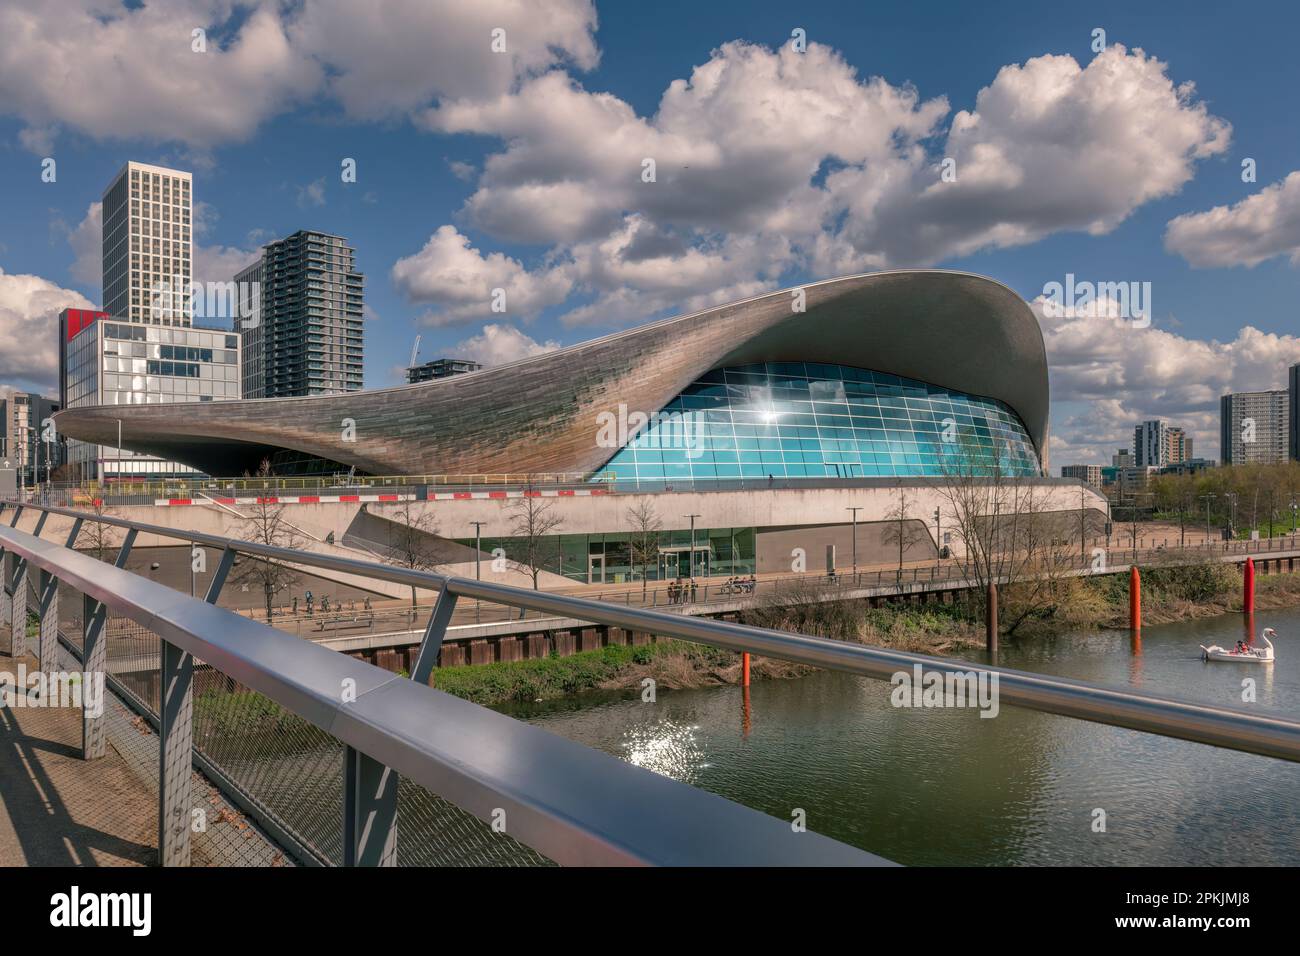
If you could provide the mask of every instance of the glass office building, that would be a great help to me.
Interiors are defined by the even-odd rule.
[[[240,398],[240,359],[239,336],[225,330],[192,327],[182,328],[113,321],[102,313],[93,313],[94,318],[85,325],[61,317],[64,334],[62,364],[65,407],[134,405],[231,400]],[[67,456],[79,480],[133,479],[194,476],[201,473],[188,466],[121,449],[69,439]]]
[[[778,478],[931,477],[961,471],[1022,477],[1038,476],[1040,468],[1034,446],[1022,422],[1010,408],[997,400],[969,395],[892,374],[829,364],[781,362],[716,369],[690,385],[602,467],[601,476],[627,480]]]

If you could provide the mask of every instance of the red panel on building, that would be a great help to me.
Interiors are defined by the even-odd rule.
[[[103,311],[76,309],[65,309],[61,315],[66,333],[66,337],[69,341],[95,321],[99,319],[108,317],[108,313]]]

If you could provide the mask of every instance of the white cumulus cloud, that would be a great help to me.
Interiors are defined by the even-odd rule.
[[[398,260],[390,271],[394,283],[411,301],[432,304],[436,310],[427,317],[428,324],[447,325],[500,315],[527,319],[546,307],[561,303],[568,295],[573,283],[562,268],[545,268],[531,273],[517,260],[498,252],[484,255],[453,226],[444,225],[434,233],[418,253]],[[504,291],[504,312],[492,312],[497,289]]]
[[[303,5],[271,0],[165,0],[128,6],[114,0],[52,4],[45,0],[6,0],[0,11],[0,112],[26,122],[19,141],[29,150],[49,155],[61,130],[74,130],[96,139],[177,142],[201,151],[250,138],[264,122],[300,104],[322,97],[338,102],[351,119],[387,119],[426,107],[444,97],[492,96],[512,87],[520,78],[563,63],[589,70],[599,60],[594,38],[597,17],[591,0],[548,0],[544,5],[515,0],[318,0]],[[493,29],[504,29],[504,53],[492,50]]]
[[[1042,328],[1049,364],[1054,406],[1083,405],[1079,414],[1053,414],[1052,460],[1057,464],[1094,459],[1100,451],[1130,445],[1134,425],[1143,419],[1162,418],[1190,430],[1198,457],[1218,457],[1219,397],[1228,392],[1286,387],[1288,366],[1300,363],[1300,337],[1266,332],[1245,325],[1228,341],[1190,339],[1154,325],[1142,328],[1120,319],[1049,316],[1041,296],[1032,303]]]
[[[1217,206],[1205,212],[1183,214],[1169,222],[1165,233],[1165,246],[1169,251],[1179,254],[1191,264],[1200,267],[1244,266],[1251,267],[1277,256],[1287,256],[1292,265],[1300,265],[1300,171],[1294,171],[1282,180],[1230,206]]]
[[[985,249],[1022,245],[1064,231],[1107,234],[1145,203],[1177,192],[1193,176],[1197,162],[1227,150],[1231,128],[1197,100],[1191,83],[1174,83],[1165,64],[1141,50],[1112,46],[1083,65],[1070,56],[1046,55],[1004,67],[975,98],[973,108],[949,116],[948,100],[860,73],[830,47],[812,43],[804,54],[737,41],[722,45],[686,78],[669,82],[653,115],[644,116],[614,94],[586,90],[565,72],[553,70],[492,97],[447,98],[417,115],[417,123],[434,132],[497,137],[504,147],[487,158],[461,213],[465,221],[497,239],[545,247],[545,264],[528,274],[536,281],[564,276],[575,299],[562,317],[567,324],[627,324],[664,310],[687,309],[773,288],[788,271],[823,277],[891,267],[927,266]],[[464,271],[436,278],[438,263],[428,257],[421,278],[426,288],[456,286]],[[943,180],[944,159],[952,160],[956,180]]]
[[[479,361],[486,366],[492,366],[505,364],[560,348],[560,343],[553,340],[538,342],[513,326],[495,323],[485,325],[480,333],[462,341],[454,347],[454,357]]]
[[[58,313],[65,308],[96,309],[96,305],[77,292],[63,288],[39,276],[27,274],[9,274],[0,269],[0,380],[26,388],[35,388],[50,396],[58,395]]]

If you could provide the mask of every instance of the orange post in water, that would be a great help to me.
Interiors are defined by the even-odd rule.
[[[1247,557],[1244,567],[1243,580],[1243,612],[1248,616],[1254,614],[1255,604],[1255,570],[1252,558]]]
[[[742,652],[742,686],[746,688],[750,686],[750,654],[747,652]]]
[[[1141,628],[1141,582],[1139,570],[1136,565],[1131,568],[1130,579],[1130,629],[1138,632]]]

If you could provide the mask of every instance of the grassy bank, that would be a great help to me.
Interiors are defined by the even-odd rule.
[[[650,678],[663,690],[734,684],[739,679],[740,657],[732,652],[680,641],[667,640],[639,646],[610,646],[565,657],[552,656],[515,662],[438,668],[432,684],[442,691],[485,705],[553,699],[595,689],[639,688],[643,679]],[[755,675],[769,677],[788,676],[807,671],[778,661],[765,661]]]

